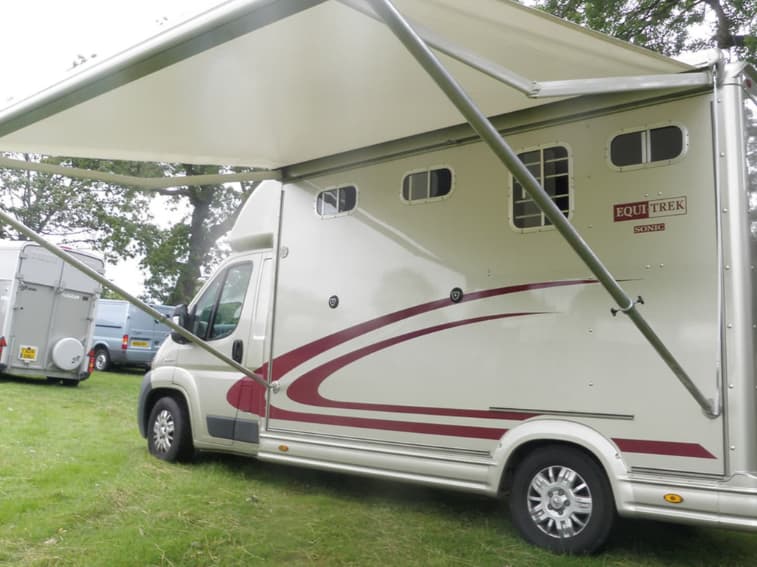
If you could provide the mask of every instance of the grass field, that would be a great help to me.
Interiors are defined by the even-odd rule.
[[[272,465],[238,457],[202,454],[191,465],[171,465],[150,457],[135,425],[135,407],[141,374],[96,373],[77,388],[0,377],[0,565],[289,565],[422,566],[445,565],[478,566],[628,566],[755,565],[757,561],[757,535],[645,522],[620,522],[603,554],[590,558],[558,557],[526,545],[514,534],[502,502],[463,494]]]

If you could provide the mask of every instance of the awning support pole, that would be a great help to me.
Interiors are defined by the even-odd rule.
[[[270,385],[259,375],[243,366],[224,354],[210,346],[206,342],[175,323],[168,317],[146,304],[111,282],[90,267],[37,233],[11,217],[4,212],[0,210],[0,221],[9,225],[17,231],[27,237],[67,263],[71,265],[102,285],[116,292],[132,304],[144,311],[202,349],[251,378],[267,389],[275,387]]]
[[[471,126],[524,188],[550,221],[634,324],[697,402],[709,418],[719,417],[720,409],[713,400],[707,399],[687,374],[673,355],[636,308],[636,304],[627,294],[525,166],[491,123],[397,10],[390,0],[370,0],[371,6],[461,113]]]

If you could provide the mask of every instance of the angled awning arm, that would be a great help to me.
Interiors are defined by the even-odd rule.
[[[495,62],[491,61],[419,24],[406,20],[420,38],[430,47],[521,92],[534,99],[620,92],[710,86],[713,80],[712,74],[707,71],[687,73],[678,73],[546,81],[536,81],[523,76]],[[378,21],[383,21],[369,4],[370,0],[339,0],[344,4]]]
[[[458,109],[471,126],[524,188],[530,196],[620,307],[619,311],[625,313],[696,401],[708,417],[713,418],[720,416],[720,408],[716,401],[705,397],[661,339],[654,331],[637,308],[637,302],[630,298],[597,256],[521,161],[492,124],[440,62],[430,49],[389,0],[369,0],[375,11]]]
[[[530,95],[538,90],[537,83],[475,53],[414,22],[412,27],[416,32],[428,45],[458,61],[526,94]],[[383,21],[369,5],[367,0],[339,0],[344,4],[380,22]]]
[[[149,190],[157,190],[190,185],[194,186],[249,181],[281,180],[281,172],[277,170],[263,170],[248,172],[210,174],[186,176],[164,177],[139,177],[58,165],[47,163],[32,162],[5,157],[0,154],[0,167],[23,170],[103,182]]]

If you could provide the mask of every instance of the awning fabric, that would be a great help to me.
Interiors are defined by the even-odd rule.
[[[385,25],[336,0],[247,0],[229,2],[81,72],[64,81],[0,111],[0,150],[112,159],[242,165],[274,169],[464,122],[461,116]],[[409,20],[481,56],[535,81],[609,77],[683,72],[690,68],[679,62],[587,30],[507,0],[395,0],[395,5]],[[441,54],[441,59],[487,116],[499,115],[549,102],[534,99]]]

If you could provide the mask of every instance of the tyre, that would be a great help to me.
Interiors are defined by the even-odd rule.
[[[95,351],[95,355],[94,368],[99,371],[105,371],[111,369],[111,361],[109,353],[107,349],[103,347],[97,347]]]
[[[602,546],[610,532],[615,516],[614,502],[608,480],[602,467],[587,454],[577,449],[562,445],[552,445],[539,448],[527,455],[514,471],[509,503],[512,522],[524,539],[538,546],[558,553],[575,554],[589,554],[595,552]]]
[[[150,413],[147,431],[149,452],[160,459],[171,462],[181,462],[190,460],[194,453],[190,426],[187,412],[184,405],[171,397],[163,397],[156,402]]]

